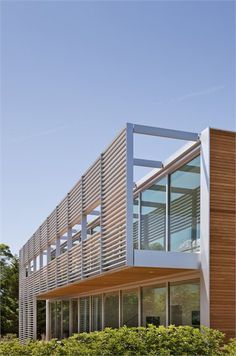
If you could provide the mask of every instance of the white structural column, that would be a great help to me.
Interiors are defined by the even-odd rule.
[[[46,340],[49,341],[50,339],[50,301],[48,300],[46,300]]]
[[[201,282],[200,287],[201,293],[200,297],[201,325],[210,326],[210,260],[210,128],[206,128],[201,134],[201,165],[200,169],[201,173],[201,179],[200,183],[201,188],[200,199],[200,220],[201,252]]]
[[[33,339],[36,340],[37,338],[37,302],[36,297],[33,297]]]
[[[132,266],[134,261],[133,252],[133,124],[127,123],[126,130],[126,265]]]

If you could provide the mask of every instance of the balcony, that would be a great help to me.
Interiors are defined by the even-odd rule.
[[[43,299],[76,293],[126,283],[131,283],[138,279],[149,279],[150,275],[157,276],[200,269],[199,247],[200,233],[200,162],[199,158],[200,142],[197,134],[139,126],[128,123],[126,129],[121,132],[112,143],[100,156],[45,221],[20,251],[20,264],[22,289],[33,290],[36,296]],[[153,161],[134,158],[133,151],[133,134],[144,134],[192,141],[184,149],[166,162]],[[155,172],[147,179],[134,185],[133,170],[134,165],[155,168]]]

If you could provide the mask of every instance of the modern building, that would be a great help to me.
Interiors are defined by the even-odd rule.
[[[133,124],[127,124],[125,128],[104,151],[22,248],[20,252],[20,318],[19,327],[21,339],[35,338],[44,331],[47,339],[66,337],[76,332],[100,330],[106,327],[134,326],[151,324],[158,325],[190,325],[194,327],[204,325],[221,330],[229,337],[235,337],[236,321],[236,265],[235,204],[235,154],[236,132],[207,128],[199,134]],[[149,135],[169,139],[178,139],[188,141],[183,148],[163,162],[134,157],[133,143],[134,135]],[[133,166],[152,167],[151,173],[141,181],[133,182]]]

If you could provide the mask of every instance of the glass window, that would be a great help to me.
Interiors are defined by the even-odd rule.
[[[158,285],[160,286],[156,286],[146,287],[142,288],[142,325],[144,326],[148,326],[148,324],[152,324],[156,326],[165,325],[166,325],[166,289],[165,285]]]
[[[37,309],[37,338],[40,339],[45,340],[46,336],[46,301],[44,300],[38,300],[36,301]]]
[[[66,338],[69,337],[69,301],[62,301],[62,333],[62,338]]]
[[[122,315],[123,325],[125,325],[129,327],[137,327],[138,325],[138,294],[137,290],[128,290],[130,291],[126,291],[122,292]]]
[[[133,202],[133,247],[134,249],[138,249],[138,238],[139,220],[139,200],[137,197]]]
[[[164,178],[158,181],[152,186],[143,192],[141,194],[141,249],[161,250],[165,250],[165,242],[166,220],[166,176]]]
[[[89,332],[90,330],[90,298],[88,297],[82,297],[84,298],[80,298],[80,332]]]
[[[105,327],[119,328],[119,293],[117,292],[115,293],[104,294],[104,321]]]
[[[29,268],[28,263],[25,267],[25,277],[28,277],[29,273]]]
[[[34,260],[31,260],[29,266],[29,268],[30,274],[34,272]]]
[[[101,295],[97,295],[92,297],[92,331],[97,331],[102,330],[102,297]]]
[[[200,167],[200,157],[198,156],[186,164],[170,175],[170,251],[190,252],[199,250],[200,242]]]
[[[56,338],[61,339],[61,301],[52,301],[54,302],[50,302],[50,307],[51,313],[50,311],[51,319],[51,338]]]
[[[35,260],[36,266],[36,270],[37,272],[40,268],[40,255],[37,255]]]
[[[200,284],[198,280],[195,281],[191,281],[170,283],[170,323],[176,325],[176,326],[181,325],[187,325],[195,327],[200,327]]]
[[[78,301],[79,300],[76,299],[72,300],[72,333],[78,333]]]

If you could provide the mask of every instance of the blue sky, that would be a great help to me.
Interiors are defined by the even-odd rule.
[[[2,110],[1,130],[2,134],[2,190],[1,194],[2,218],[2,241],[9,244],[16,253],[104,148],[123,127],[128,122],[199,132],[207,126],[223,128],[231,130],[235,128],[235,3],[231,1],[133,1],[121,2],[17,1],[1,2],[2,31],[2,88],[1,92]],[[136,155],[160,160],[165,158],[179,146],[180,142],[140,138],[136,143]]]

